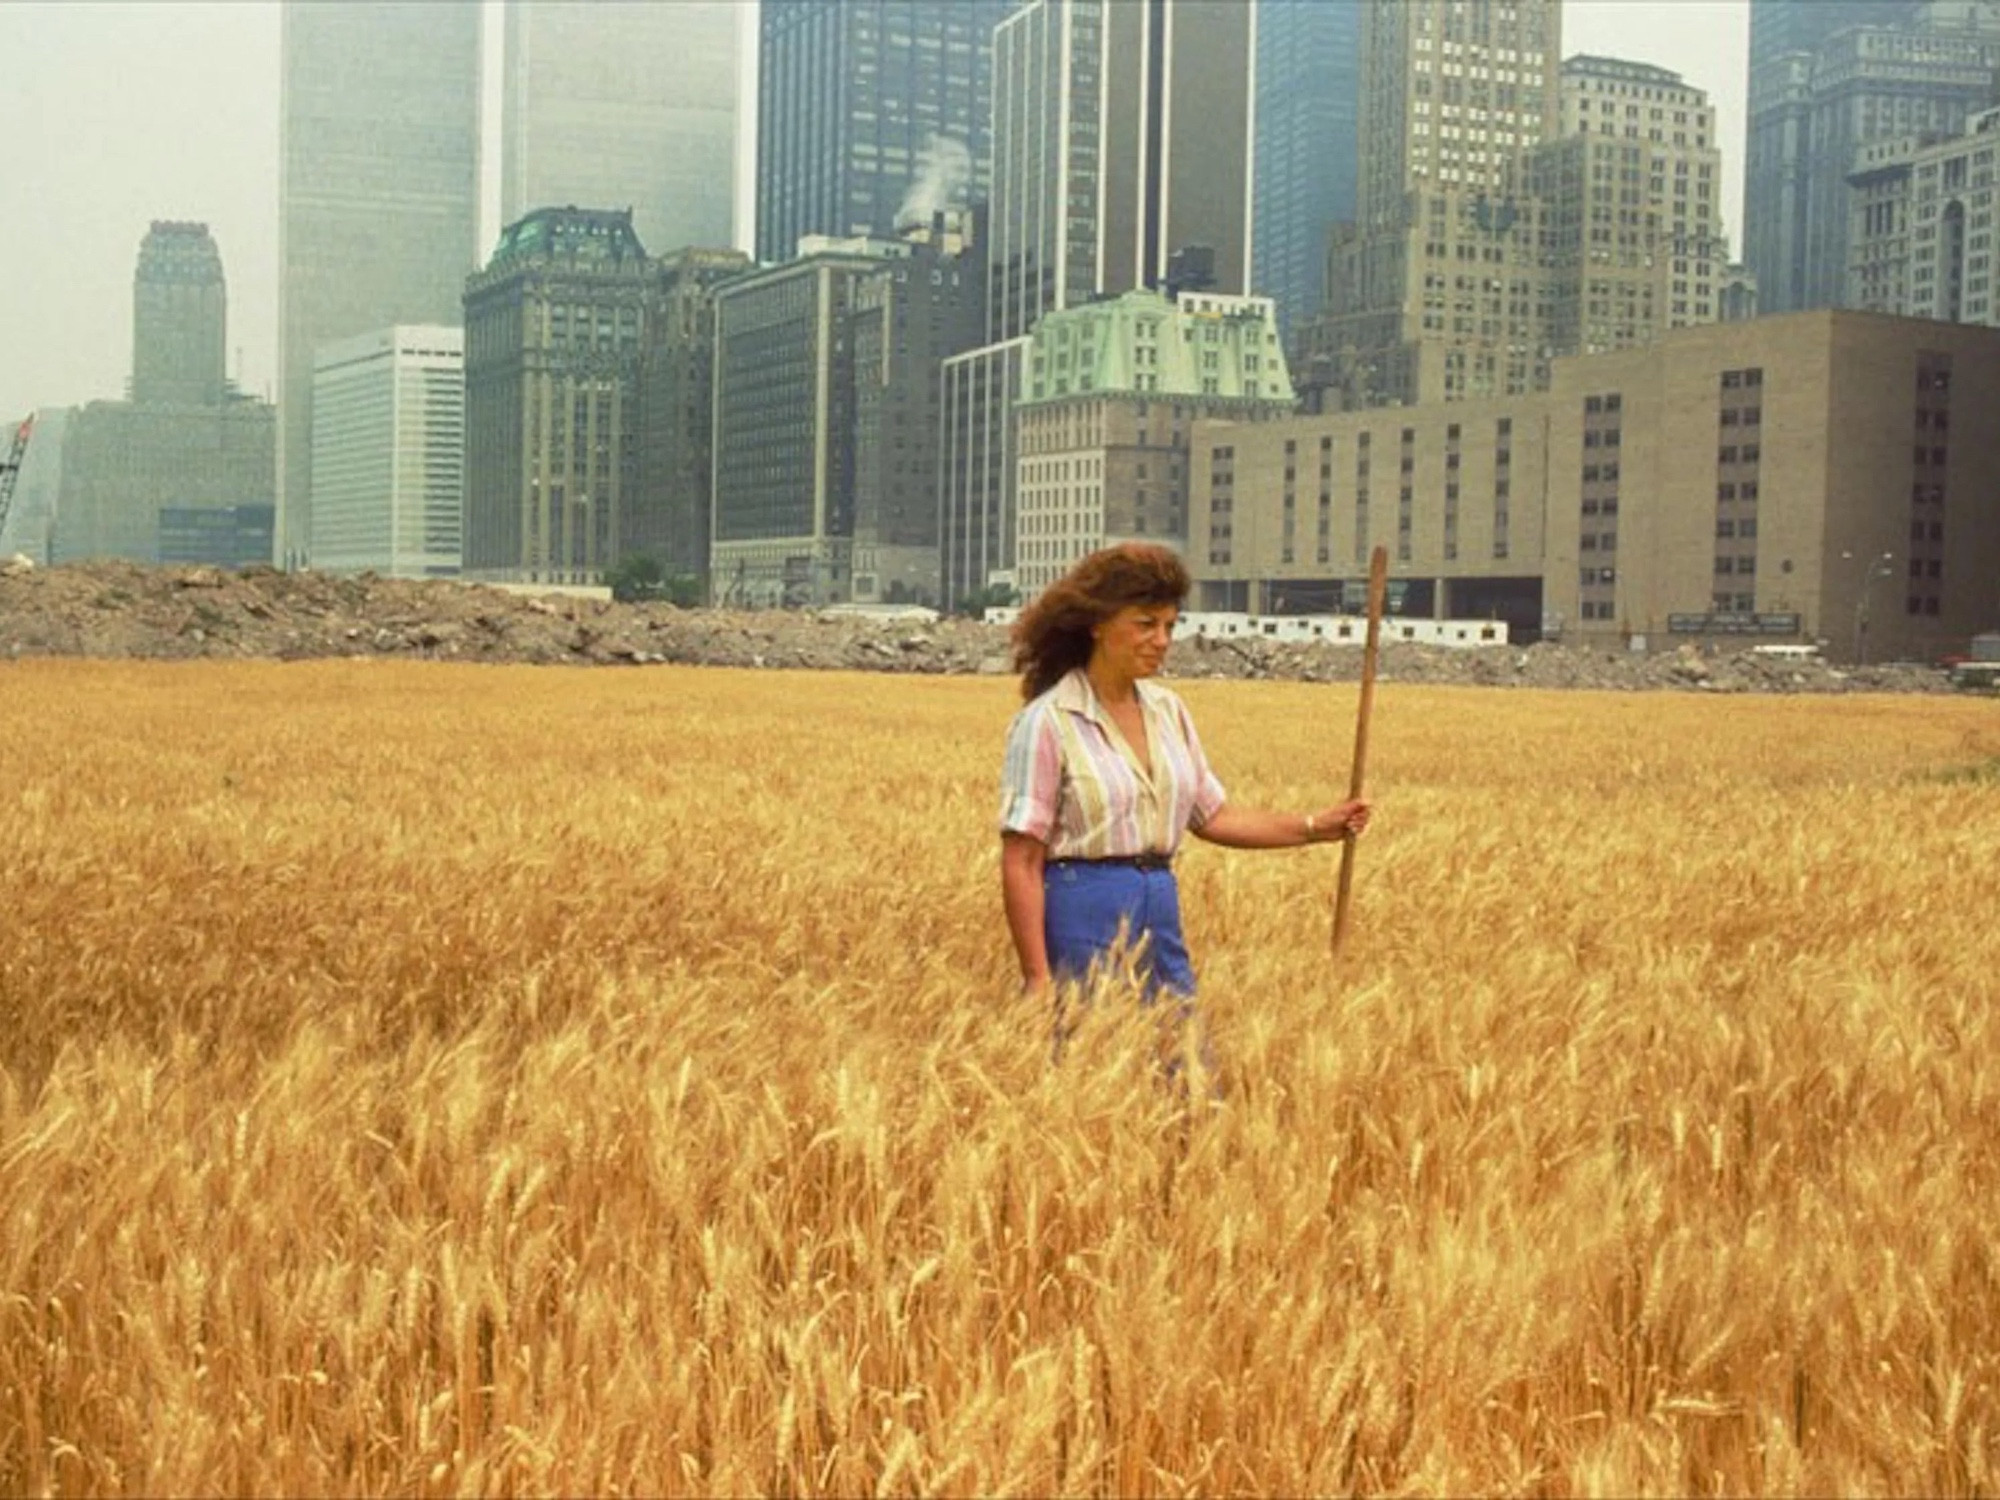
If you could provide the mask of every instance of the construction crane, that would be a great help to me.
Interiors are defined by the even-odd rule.
[[[33,428],[34,418],[32,414],[20,423],[14,434],[10,448],[4,458],[0,458],[0,535],[4,535],[15,489]]]

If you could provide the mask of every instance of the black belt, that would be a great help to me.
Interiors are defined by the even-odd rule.
[[[1143,870],[1172,870],[1173,856],[1165,853],[1148,852],[1136,855],[1089,858],[1065,858],[1048,861],[1050,865],[1086,865],[1128,867]]]

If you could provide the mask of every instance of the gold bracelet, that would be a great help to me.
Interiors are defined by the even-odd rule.
[[[1305,829],[1308,842],[1317,841],[1317,831],[1314,814],[1309,812],[1305,817]]]

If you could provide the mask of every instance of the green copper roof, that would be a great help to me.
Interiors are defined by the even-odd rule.
[[[526,262],[552,260],[614,265],[646,261],[646,255],[633,227],[631,210],[590,210],[571,207],[536,209],[504,229],[487,269],[492,270]]]
[[[1065,399],[1085,394],[1133,394],[1293,402],[1294,392],[1277,332],[1274,307],[1269,299],[1189,292],[1174,300],[1154,290],[1138,289],[1116,298],[1045,315],[1033,330],[1022,380],[1021,404]]]

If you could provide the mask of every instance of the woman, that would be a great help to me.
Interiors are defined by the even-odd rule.
[[[1161,669],[1190,579],[1178,555],[1164,546],[1129,543],[1094,552],[1031,603],[1015,627],[1015,659],[1027,704],[1009,728],[1001,814],[1003,902],[1025,987],[1040,992],[1059,979],[1080,979],[1127,940],[1148,1002],[1167,990],[1190,1002],[1196,987],[1183,938],[1172,861],[1185,829],[1215,844],[1238,848],[1285,848],[1357,836],[1369,823],[1369,803],[1355,799],[1303,814],[1258,811],[1231,804],[1203,753],[1188,711],[1174,692],[1148,681]]]

